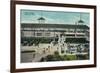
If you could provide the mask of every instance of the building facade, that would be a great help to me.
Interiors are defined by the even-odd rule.
[[[52,38],[56,38],[57,36],[62,34],[63,35],[67,37],[65,38],[87,38],[85,39],[89,40],[89,27],[85,25],[75,25],[69,24],[71,25],[63,24],[34,24],[26,23],[22,23],[21,26],[21,32],[22,30],[21,35],[23,37],[43,37],[48,38],[46,37]]]
[[[56,45],[56,48],[55,49],[59,51],[60,54],[66,54],[66,49],[68,52],[75,53],[76,53],[79,45],[80,48],[85,48],[83,49],[87,48],[84,46],[88,46],[88,50],[89,48],[89,27],[85,25],[75,24],[54,24],[38,23],[21,23],[21,44],[24,45],[28,45],[30,46],[34,44],[44,43],[51,44],[51,43],[56,44],[53,47]],[[81,50],[82,52],[82,49]]]

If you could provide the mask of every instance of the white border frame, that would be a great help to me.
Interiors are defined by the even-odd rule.
[[[16,32],[16,39],[15,37],[16,43],[16,47],[15,45],[16,49],[15,48],[16,52],[16,69],[20,69],[23,68],[21,69],[26,68],[35,68],[48,67],[67,66],[82,65],[94,64],[94,10],[92,9],[81,8],[77,8],[63,7],[57,7],[45,6],[41,6],[37,5],[39,6],[33,5],[16,5],[16,16],[15,14],[16,19],[15,22],[16,26],[16,30],[15,28]],[[90,49],[91,47],[90,52],[90,60],[86,60],[76,61],[66,61],[52,62],[36,62],[32,63],[34,62],[30,63],[20,63],[20,48],[19,50],[20,46],[20,36],[19,38],[20,34],[20,10],[22,9],[37,10],[42,10],[57,11],[64,11],[68,12],[66,11],[75,12],[89,12],[90,14]]]

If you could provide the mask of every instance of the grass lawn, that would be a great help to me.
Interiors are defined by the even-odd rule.
[[[77,59],[76,55],[65,55],[61,57],[65,60],[76,60]]]
[[[76,55],[59,55],[59,52],[58,54],[56,51],[54,55],[49,55],[45,57],[45,61],[66,61],[77,60],[77,59]],[[43,60],[44,59],[40,60],[43,61]]]

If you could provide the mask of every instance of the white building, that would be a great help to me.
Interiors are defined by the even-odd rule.
[[[51,42],[55,42],[53,43],[59,45],[56,48],[56,50],[57,48],[60,54],[64,53],[65,54],[68,50],[75,53],[77,49],[75,48],[79,46],[80,46],[81,49],[82,45],[84,48],[84,45],[88,45],[89,47],[89,28],[88,26],[83,24],[84,22],[81,20],[79,20],[77,24],[55,24],[45,23],[45,19],[42,17],[38,19],[39,21],[39,23],[21,23],[21,41],[22,45],[28,45],[30,46],[35,43],[35,44],[44,43],[48,43],[50,44]],[[72,49],[73,48],[75,49]]]

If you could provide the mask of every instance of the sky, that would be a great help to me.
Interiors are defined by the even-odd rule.
[[[73,24],[77,23],[80,19],[80,17],[81,15],[81,19],[84,21],[84,25],[88,25],[89,27],[90,21],[90,14],[88,13],[80,12],[82,13],[78,12],[70,12],[58,11],[60,12],[56,11],[50,11],[36,10],[24,10],[22,9],[20,13],[21,15],[21,23],[39,23],[38,18],[42,17],[45,18],[45,23],[54,24]]]

